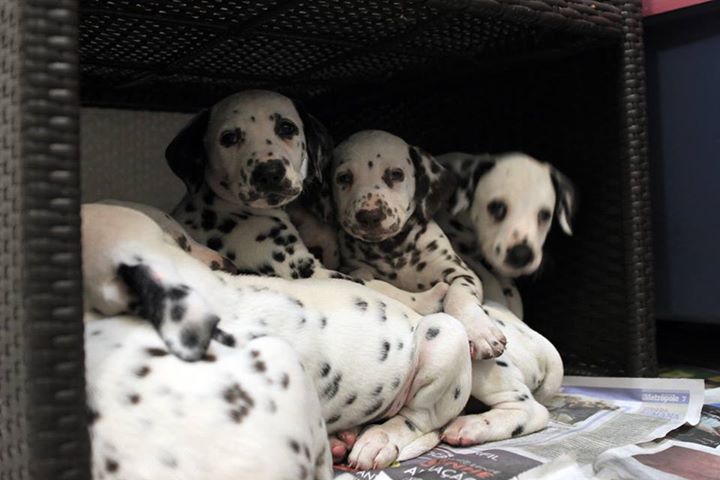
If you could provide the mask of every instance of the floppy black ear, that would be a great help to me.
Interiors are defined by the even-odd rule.
[[[166,149],[165,153],[166,159],[171,169],[185,184],[189,192],[197,191],[203,182],[207,158],[203,141],[207,128],[210,115],[210,111],[206,109],[199,113],[175,136]]]
[[[572,235],[572,220],[575,214],[577,199],[576,191],[572,182],[563,174],[551,165],[550,170],[551,179],[556,193],[555,216],[563,231],[568,235]]]
[[[417,147],[409,146],[409,153],[415,172],[415,213],[424,221],[429,221],[440,207],[446,204],[456,185],[455,176],[441,165],[428,153]]]
[[[496,164],[496,158],[488,154],[480,156],[476,155],[471,155],[450,167],[453,168],[457,185],[449,202],[450,210],[450,214],[455,215],[471,207],[478,183],[483,176],[493,169]]]
[[[306,143],[306,147],[308,158],[308,166],[306,179],[306,183],[310,183],[314,181],[321,182],[324,174],[329,164],[334,145],[333,140],[327,128],[318,120],[306,111],[304,107],[296,101],[293,101],[295,107],[303,123],[303,127]]]

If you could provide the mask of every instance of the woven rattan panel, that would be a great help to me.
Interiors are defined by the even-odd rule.
[[[392,78],[404,77],[409,81],[454,70],[457,66],[497,64],[598,43],[620,36],[621,12],[609,4],[587,0],[568,0],[549,2],[511,0],[500,2],[485,0],[412,0],[394,1],[372,0],[277,0],[266,2],[203,0],[192,1],[86,0],[81,2],[80,45],[84,101],[89,104],[192,111],[238,89],[257,87],[279,90],[306,100],[339,91],[374,88]]]
[[[49,479],[89,479],[89,448],[85,418],[84,360],[83,348],[79,225],[78,122],[76,32],[76,3],[69,0],[6,0],[0,3],[0,181],[0,396],[0,480]]]
[[[654,369],[654,355],[641,356],[643,350],[653,351],[652,332],[637,327],[633,307],[629,300],[625,213],[628,206],[623,197],[623,184],[627,168],[619,162],[622,146],[622,130],[619,124],[623,105],[618,77],[621,71],[622,49],[617,45],[555,60],[532,62],[501,72],[477,74],[468,80],[439,80],[418,90],[398,89],[349,100],[340,98],[327,102],[321,115],[340,137],[362,128],[385,128],[438,154],[449,151],[492,152],[522,150],[554,164],[575,181],[580,193],[580,207],[572,239],[554,231],[548,242],[548,252],[541,272],[522,285],[528,321],[552,340],[561,350],[569,373],[633,375]]]

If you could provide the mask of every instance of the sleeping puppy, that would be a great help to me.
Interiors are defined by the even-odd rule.
[[[538,402],[558,391],[563,374],[562,362],[556,349],[543,337],[531,329],[504,307],[483,306],[482,287],[477,277],[454,251],[448,239],[431,217],[442,201],[443,193],[452,193],[448,172],[426,153],[383,131],[363,131],[353,135],[335,149],[331,180],[337,219],[343,230],[339,235],[341,263],[354,274],[372,276],[386,280],[404,289],[420,289],[438,282],[446,282],[451,286],[444,303],[444,311],[459,319],[465,326],[478,358],[498,357],[493,360],[477,360],[473,362],[473,380],[472,395],[491,409],[486,413],[458,418],[445,429],[443,438],[449,443],[463,446],[538,431],[547,424],[548,411]],[[508,340],[504,354],[501,347]]]
[[[232,95],[222,100],[210,109],[200,112],[172,141],[166,150],[166,158],[172,170],[186,185],[188,192],[173,212],[174,218],[198,241],[232,261],[241,271],[290,279],[309,278],[350,278],[335,271],[326,269],[306,247],[284,207],[297,198],[308,184],[321,181],[321,173],[332,149],[332,141],[326,129],[313,117],[302,110],[290,99],[278,93],[259,90],[249,90]],[[440,288],[425,294],[413,294],[399,290],[384,282],[370,281],[368,286],[399,300],[421,313],[435,312],[443,296]]]
[[[543,245],[554,218],[566,234],[572,235],[571,222],[575,211],[576,197],[572,183],[554,167],[521,153],[510,153],[499,155],[472,155],[461,153],[450,153],[437,157],[438,161],[457,176],[458,186],[449,201],[449,208],[439,211],[436,219],[462,258],[482,279],[487,300],[498,302],[510,308],[519,318],[523,318],[522,302],[512,279],[537,272],[543,258]]]
[[[89,407],[98,414],[92,429],[96,468],[110,464],[112,471],[124,472],[123,478],[307,478],[317,466],[316,478],[328,478],[331,460],[326,438],[318,442],[318,429],[324,427],[306,390],[309,386],[320,402],[320,410],[329,434],[375,422],[357,438],[349,458],[352,465],[362,469],[381,468],[395,461],[424,453],[439,442],[438,430],[460,414],[470,394],[471,370],[466,331],[458,321],[442,312],[424,317],[399,302],[359,284],[339,279],[291,280],[214,271],[185,251],[152,219],[138,211],[115,205],[90,204],[82,206],[83,268],[85,289],[95,300],[115,291],[120,278],[140,316],[94,319],[87,326]],[[200,340],[195,326],[213,318],[207,334],[215,339],[196,363],[188,363],[168,354],[173,346],[196,348]],[[149,312],[167,312],[165,346],[149,323],[138,320]],[[103,316],[118,313],[103,311],[102,303],[91,306]],[[255,343],[266,336],[283,342]]]

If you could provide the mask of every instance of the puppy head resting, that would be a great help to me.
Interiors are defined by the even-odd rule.
[[[232,203],[257,208],[273,208],[287,204],[301,193],[304,181],[319,177],[324,163],[329,157],[332,142],[326,129],[315,119],[301,110],[292,100],[278,93],[259,90],[248,90],[226,97],[210,109],[200,112],[177,135],[166,149],[166,158],[173,172],[185,182],[189,192],[196,192],[204,183],[218,196]]]
[[[552,166],[521,153],[511,153],[479,161],[474,167],[471,191],[467,192],[470,205],[469,213],[475,228],[482,255],[496,271],[510,278],[534,273],[542,262],[542,249],[554,216],[565,233],[572,235],[571,222],[575,206],[575,191],[571,182],[561,173]]]
[[[384,131],[370,130],[356,133],[343,142],[335,149],[333,157],[332,180],[333,195],[338,219],[343,229],[356,238],[371,242],[381,241],[398,234],[414,214],[422,221],[430,220],[435,211],[444,203],[452,192],[454,181],[452,175],[437,163],[433,157],[416,147],[409,145],[400,138]]]

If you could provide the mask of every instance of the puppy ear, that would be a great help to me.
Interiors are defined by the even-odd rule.
[[[482,177],[493,169],[496,164],[496,159],[490,155],[485,155],[479,156],[473,155],[464,159],[456,165],[452,165],[457,168],[454,173],[457,184],[457,187],[452,194],[450,202],[450,214],[455,215],[471,207],[476,189],[479,182]]]
[[[423,221],[429,221],[440,207],[446,204],[456,185],[455,176],[441,165],[428,153],[417,147],[409,146],[409,155],[415,169],[415,211]]]
[[[550,175],[556,195],[555,215],[559,224],[564,232],[569,235],[572,235],[572,220],[575,214],[577,199],[575,187],[571,181],[563,174],[551,166],[550,169]]]
[[[171,169],[185,184],[189,192],[197,191],[203,182],[207,158],[203,141],[209,121],[210,111],[206,109],[199,113],[175,136],[166,149],[165,153],[166,159]]]
[[[307,112],[303,106],[294,100],[295,107],[303,123],[303,129],[305,137],[308,164],[307,168],[306,183],[310,183],[314,181],[321,183],[323,176],[329,165],[334,144],[331,136],[327,128],[318,120]]]

